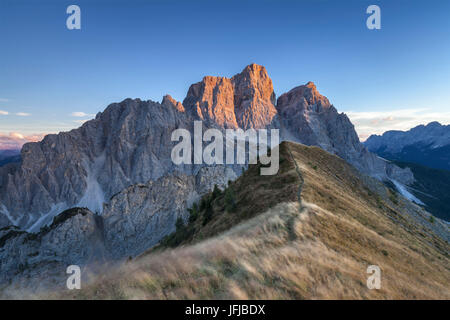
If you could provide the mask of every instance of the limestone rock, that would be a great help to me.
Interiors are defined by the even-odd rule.
[[[105,203],[114,195],[133,185],[147,183],[177,172],[190,176],[196,176],[204,165],[174,165],[171,159],[171,149],[176,144],[170,140],[174,129],[183,128],[193,133],[193,121],[201,118],[205,130],[211,127],[223,129],[230,128],[279,128],[283,139],[296,141],[309,145],[316,145],[343,158],[364,173],[382,179],[392,175],[400,182],[407,184],[414,180],[410,171],[401,169],[369,152],[359,141],[353,126],[345,114],[339,114],[326,97],[322,96],[312,82],[295,88],[280,96],[276,103],[272,83],[265,68],[253,63],[232,78],[206,77],[202,81],[191,86],[182,105],[167,94],[161,103],[129,99],[109,105],[104,112],[98,114],[95,119],[74,130],[46,136],[41,142],[25,144],[21,152],[22,163],[10,163],[0,168],[0,227],[13,224],[24,230],[36,232],[43,226],[49,224],[55,216],[66,209],[74,207],[87,207],[93,212],[101,214]],[[201,184],[208,185],[223,178],[216,176]],[[234,172],[240,173],[241,166],[233,166]],[[210,191],[205,187],[201,192]]]
[[[187,210],[193,203],[198,201],[201,195],[211,190],[216,183],[222,190],[227,184],[228,180],[233,180],[237,177],[233,170],[224,166],[203,167],[195,176],[176,173],[162,177],[156,181],[130,186],[112,198],[110,203],[106,205],[102,217],[104,222],[105,238],[106,245],[113,258],[118,259],[130,256],[136,256],[159,242],[162,238],[175,230],[175,223],[178,217],[182,217],[187,222]]]
[[[87,209],[75,208],[64,212],[59,215],[52,225],[35,234],[24,232],[15,227],[7,227],[0,230],[0,284],[5,284],[16,278],[28,279],[28,286],[40,287],[57,284],[61,289],[65,286],[66,268],[70,265],[77,265],[82,266],[94,261],[100,260],[105,254],[102,242],[102,231],[96,220],[96,216]],[[47,280],[54,283],[39,283]]]
[[[377,178],[381,180],[386,179],[391,175],[395,175],[401,181],[406,184],[412,183],[414,179],[410,168],[402,169],[369,152],[360,142],[353,125],[347,116],[343,113],[339,113],[326,97],[322,96],[318,91],[314,83],[308,82],[307,84],[297,87],[282,95],[278,98],[277,105],[281,126],[281,131],[283,139],[302,143],[306,145],[313,145],[318,146],[329,152],[337,155],[347,161],[363,173]]]
[[[199,118],[209,123],[213,123],[222,128],[238,128],[247,129],[252,128],[256,129],[265,128],[271,125],[277,113],[275,106],[275,95],[272,82],[267,73],[266,69],[262,66],[251,64],[240,73],[231,78],[206,76],[202,81],[191,86],[183,103],[184,106]]]

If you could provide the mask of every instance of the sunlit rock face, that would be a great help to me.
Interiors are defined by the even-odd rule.
[[[262,66],[251,64],[245,68],[242,72],[230,78],[206,76],[201,82],[191,85],[187,95],[183,102],[184,106],[199,118],[209,123],[213,123],[222,128],[228,128],[257,129],[269,127],[272,123],[277,112],[275,106],[275,95],[272,82],[267,73],[266,69]]]
[[[112,196],[135,184],[145,184],[176,172],[195,177],[204,165],[174,165],[171,159],[171,152],[175,143],[171,141],[172,132],[182,127],[192,133],[194,120],[202,120],[204,130],[212,127],[221,129],[234,128],[250,129],[275,128],[280,129],[282,139],[318,146],[343,158],[363,172],[381,179],[392,176],[398,181],[408,184],[414,180],[409,169],[403,170],[373,155],[360,143],[353,126],[346,115],[338,112],[325,96],[320,94],[312,82],[299,86],[280,96],[276,102],[272,81],[263,66],[251,64],[240,73],[230,78],[208,76],[190,87],[183,104],[166,95],[161,103],[129,99],[110,105],[94,119],[71,131],[46,136],[41,142],[25,144],[21,152],[22,162],[8,164],[0,168],[0,227],[13,224],[25,230],[36,232],[43,226],[50,224],[54,217],[64,210],[73,207],[86,207],[95,213],[102,214],[104,203],[109,204]],[[210,185],[221,177],[213,176],[203,184]],[[236,166],[233,171],[239,173],[242,167]],[[206,187],[202,192],[210,191]]]

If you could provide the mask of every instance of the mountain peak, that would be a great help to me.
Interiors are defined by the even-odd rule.
[[[315,82],[309,81],[305,86],[312,89],[316,89],[316,85],[313,83]]]
[[[251,63],[245,67],[241,73],[241,74],[246,73],[251,74],[255,74],[262,73],[267,75],[267,71],[265,67],[264,66],[253,63]]]
[[[167,95],[164,96],[162,101],[161,104],[171,106],[178,110],[178,111],[183,112],[185,111],[184,106],[178,101],[177,101],[167,94]]]
[[[442,126],[438,121],[434,121],[429,123],[425,126],[427,127],[431,127],[432,128],[437,127],[435,128],[439,127],[443,127]]]
[[[263,66],[252,63],[244,68],[242,72],[232,77],[232,81],[233,80],[237,82],[244,80],[248,80],[244,85],[251,86],[259,86],[259,88],[270,91],[273,91],[273,86],[272,81],[269,76],[265,67]]]
[[[281,111],[286,105],[304,110],[312,108],[317,111],[321,110],[323,108],[327,108],[331,106],[330,102],[325,96],[321,95],[317,89],[316,85],[311,81],[303,85],[301,85],[292,89],[286,93],[282,94],[278,99],[277,104],[277,108]]]
[[[244,68],[242,72],[230,78],[210,76],[205,76],[202,81],[191,85],[183,102],[186,109],[195,114],[199,118],[216,124],[223,128],[263,128],[269,126],[276,114],[275,103],[275,96],[272,81],[268,75],[265,67],[255,64],[250,64]]]

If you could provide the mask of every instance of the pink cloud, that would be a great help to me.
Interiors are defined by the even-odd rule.
[[[8,150],[21,149],[23,145],[24,144],[28,142],[37,142],[41,140],[42,140],[45,135],[45,134],[24,135],[16,132],[11,132],[8,134],[1,134],[0,132],[0,150]]]

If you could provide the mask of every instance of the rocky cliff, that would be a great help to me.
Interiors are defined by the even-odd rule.
[[[205,121],[208,123],[217,125],[222,128],[260,129],[269,127],[272,123],[277,113],[275,105],[275,95],[272,82],[265,68],[255,64],[251,64],[240,73],[231,78],[206,76],[202,81],[192,85],[189,89],[186,97],[183,102],[186,109],[193,113],[196,117]]]
[[[84,265],[90,262],[98,261],[102,258],[106,259],[102,236],[102,231],[94,214],[86,208],[73,208],[60,214],[51,225],[42,229],[38,232],[33,234],[22,231],[16,227],[8,227],[0,229],[0,286],[9,283],[17,277],[18,282],[25,281],[30,283],[23,285],[30,285],[36,288],[43,288],[57,284],[59,288],[63,289],[65,284],[64,277],[67,266],[74,264]]]
[[[195,176],[177,172],[143,184],[135,184],[114,195],[105,206],[101,216],[85,208],[71,208],[54,217],[51,224],[34,233],[27,232],[13,226],[0,229],[0,287],[13,279],[16,285],[23,285],[36,289],[50,287],[56,283],[62,289],[65,283],[64,278],[67,266],[74,265],[92,269],[92,265],[98,265],[136,256],[159,242],[162,238],[175,230],[175,222],[179,216],[187,222],[187,208],[199,199],[200,195],[206,193],[216,185],[223,190],[230,180],[234,180],[237,176],[231,168],[220,166],[202,167]],[[26,279],[31,279],[29,284],[19,284]],[[40,283],[44,277],[47,281]]]
[[[78,129],[47,136],[40,143],[27,143],[21,151],[22,163],[10,164],[0,168],[0,223],[4,225],[13,224],[28,231],[37,232],[43,225],[48,225],[57,214],[70,207],[86,207],[95,213],[102,214],[104,205],[121,208],[120,204],[109,202],[113,195],[137,184],[145,184],[176,172],[191,176],[197,175],[202,166],[185,165],[175,166],[171,160],[171,150],[174,144],[171,140],[171,134],[175,129],[184,128],[192,132],[194,120],[202,120],[205,127],[254,129],[265,128],[280,128],[282,138],[310,145],[316,145],[343,158],[363,172],[381,179],[392,177],[404,183],[409,183],[414,180],[409,169],[402,170],[370,153],[359,141],[353,126],[345,114],[339,114],[326,98],[320,94],[313,82],[297,87],[275,99],[272,82],[265,68],[253,63],[231,79],[219,77],[205,77],[202,81],[191,86],[182,104],[166,95],[161,103],[128,99],[118,103],[113,103],[104,111]],[[205,184],[212,186],[219,177],[213,177]],[[168,207],[168,211],[178,212],[179,208]],[[170,199],[161,198],[161,205]],[[238,174],[241,168],[233,168]]]
[[[110,104],[103,113],[99,113],[94,120],[88,122],[78,129],[54,135],[48,135],[41,142],[25,144],[21,152],[22,160],[20,164],[4,166],[0,168],[0,210],[12,223],[25,229],[36,230],[45,223],[51,222],[52,217],[65,209],[75,206],[87,207],[94,212],[100,212],[104,203],[114,194],[133,184],[142,183],[159,178],[175,168],[170,159],[172,145],[171,132],[177,128],[192,128],[192,122],[184,112],[181,105],[169,97],[165,97],[162,103],[127,99],[120,103]],[[176,169],[189,173],[195,168],[177,167]]]
[[[329,100],[318,92],[316,85],[309,81],[306,85],[299,86],[280,96],[277,102],[277,107],[283,139],[301,143],[307,145],[314,145],[339,156],[364,173],[382,180],[390,178],[394,178],[405,184],[411,184],[414,180],[413,175],[409,169],[401,169],[369,152],[360,142],[353,125],[344,113],[339,113]]]

